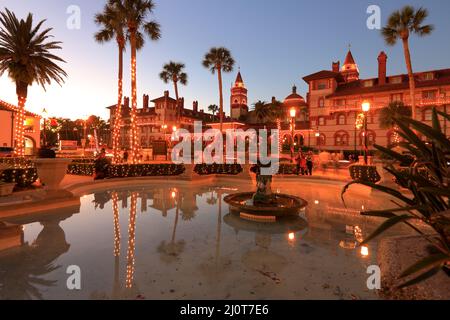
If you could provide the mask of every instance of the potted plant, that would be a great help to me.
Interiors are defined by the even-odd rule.
[[[44,185],[46,190],[51,191],[58,190],[60,184],[67,172],[67,168],[71,161],[70,159],[56,158],[56,154],[55,151],[47,147],[41,148],[38,153],[38,158],[34,160],[40,182]]]

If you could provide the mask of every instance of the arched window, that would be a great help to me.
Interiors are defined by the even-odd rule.
[[[318,106],[319,108],[323,108],[325,105],[325,101],[323,97],[320,97],[318,101]]]
[[[432,109],[428,108],[428,109],[423,110],[422,115],[422,120],[425,121],[432,121]]]
[[[337,132],[336,132],[334,137],[335,139],[335,146],[348,146],[349,144],[349,134],[345,131],[339,131]]]
[[[346,118],[345,114],[340,114],[338,115],[337,116],[337,125],[345,125],[346,123]]]
[[[320,134],[316,139],[316,145],[319,146],[325,146],[326,144],[326,136],[324,134]]]
[[[370,146],[374,145],[376,142],[376,136],[375,132],[371,130],[367,130],[367,145]],[[363,146],[364,144],[364,131],[362,131],[360,135],[360,145]]]

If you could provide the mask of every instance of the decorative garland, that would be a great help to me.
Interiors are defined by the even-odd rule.
[[[215,164],[197,164],[194,168],[194,170],[197,174],[202,175],[220,174],[229,175],[236,175],[242,172],[243,170],[241,165],[239,164],[217,164],[213,163]]]

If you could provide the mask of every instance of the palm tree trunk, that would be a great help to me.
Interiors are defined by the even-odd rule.
[[[416,119],[416,111],[415,90],[415,81],[412,66],[410,51],[409,47],[408,38],[406,37],[402,39],[402,40],[404,51],[405,60],[407,68],[409,79],[410,94],[412,113],[412,119]]]
[[[119,163],[120,159],[120,134],[121,124],[122,110],[123,88],[123,48],[121,44],[119,44],[119,59],[118,82],[118,101],[115,113],[113,133],[113,164]]]
[[[136,31],[132,32],[130,36],[131,50],[131,82],[132,98],[131,121],[131,160],[133,164],[137,164],[139,156],[139,139],[137,129],[137,93],[136,66]]]
[[[18,106],[17,113],[15,119],[15,131],[14,136],[15,144],[15,148],[14,152],[17,157],[21,157],[25,156],[24,135],[25,106],[27,98],[27,85],[18,84],[16,89],[18,97]]]
[[[217,68],[218,73],[219,89],[219,94],[220,98],[219,103],[219,113],[220,127],[220,131],[222,134],[223,126],[223,96],[222,81],[221,66]]]
[[[176,113],[178,117],[180,116],[181,112],[180,113],[179,97],[178,90],[177,81],[174,80],[173,83],[174,83],[174,87],[175,95],[177,103],[176,102],[177,113]]]

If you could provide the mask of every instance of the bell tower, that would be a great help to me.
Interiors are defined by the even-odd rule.
[[[234,119],[239,119],[242,115],[246,115],[248,113],[248,109],[247,90],[244,84],[240,71],[239,71],[236,79],[234,84],[231,89],[231,100],[230,98],[231,118]]]

